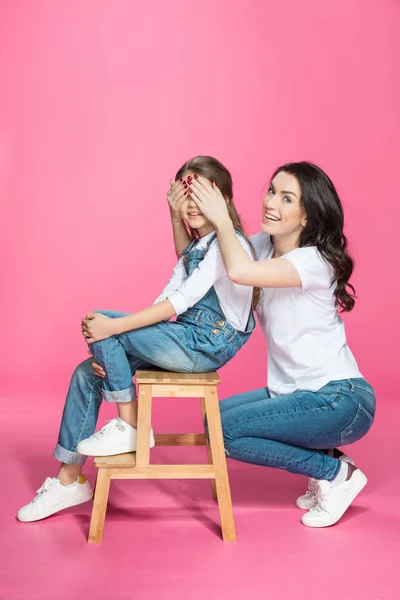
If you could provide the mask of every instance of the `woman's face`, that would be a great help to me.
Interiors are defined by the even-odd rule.
[[[204,217],[189,193],[188,192],[187,198],[181,206],[181,217],[191,228],[196,230],[202,238],[203,237],[215,229],[214,228],[213,224]],[[194,177],[194,172],[187,172],[181,177],[187,181],[188,176]]]
[[[263,200],[263,216],[261,226],[261,230],[270,235],[288,237],[299,237],[306,224],[307,219],[306,214],[301,202],[301,190],[300,185],[296,177],[288,173],[281,171],[275,176],[270,185],[268,191]]]

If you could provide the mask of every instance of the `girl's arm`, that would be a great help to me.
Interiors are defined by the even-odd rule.
[[[181,257],[182,253],[187,247],[190,244],[191,240],[183,220],[180,213],[181,205],[188,199],[181,181],[175,182],[174,180],[170,180],[170,189],[167,195],[169,205],[172,228],[173,228],[173,236],[176,254],[178,259]]]
[[[219,189],[215,185],[211,186],[204,178],[198,177],[191,181],[192,196],[204,216],[214,223],[217,233],[221,252],[228,276],[236,284],[258,287],[301,287],[302,283],[295,266],[288,260],[282,258],[259,261],[252,261],[244,250],[237,237],[227,209],[227,204]]]
[[[111,318],[100,313],[88,313],[82,323],[82,332],[87,343],[92,343],[129,331],[154,324],[169,319],[176,314],[175,310],[171,302],[167,299],[160,302],[135,313],[123,317]]]
[[[204,258],[193,272],[190,277],[186,277],[182,260],[176,265],[172,278],[154,305],[131,315],[112,319],[99,313],[89,313],[82,323],[82,332],[87,342],[92,343],[128,331],[153,324],[183,313],[198,302],[216,282],[227,276],[218,243],[215,241],[209,249]],[[250,247],[245,241],[241,240],[238,245],[244,244],[247,249],[244,253],[252,263]],[[241,290],[237,290],[238,298]]]

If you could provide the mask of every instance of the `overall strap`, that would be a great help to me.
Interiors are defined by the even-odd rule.
[[[190,243],[183,251],[181,256],[185,256],[192,250],[194,246],[197,242],[199,240],[195,239],[190,242]]]
[[[199,239],[194,239],[189,245],[182,253],[182,256],[186,256],[195,246],[199,241]],[[214,234],[207,243],[206,247],[198,251],[204,253],[204,255],[206,254],[217,235],[215,232]]]

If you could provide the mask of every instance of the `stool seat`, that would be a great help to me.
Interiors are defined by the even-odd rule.
[[[139,384],[166,384],[164,383],[179,385],[183,385],[187,384],[192,385],[217,385],[221,382],[217,372],[199,373],[180,373],[164,371],[144,370],[138,370],[136,374],[136,383]]]
[[[89,536],[89,543],[98,543],[102,540],[110,483],[111,479],[211,479],[213,497],[217,499],[221,523],[222,537],[224,541],[234,541],[236,536],[220,416],[217,389],[220,380],[217,372],[203,373],[179,373],[156,370],[137,370],[136,375],[136,382],[138,386],[138,415],[136,452],[95,458],[94,465],[98,468]],[[199,397],[203,421],[203,433],[156,434],[155,439],[156,446],[206,446],[207,452],[208,464],[150,464],[151,401],[153,397]],[[208,438],[204,431],[205,421],[208,425]]]

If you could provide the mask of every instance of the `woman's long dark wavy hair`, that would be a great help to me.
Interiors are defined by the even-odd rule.
[[[334,268],[334,275],[332,283],[337,283],[334,293],[337,305],[344,311],[351,311],[355,303],[355,288],[348,282],[354,270],[354,262],[347,250],[348,242],[343,232],[344,221],[343,208],[336,190],[331,180],[322,169],[309,162],[298,162],[284,165],[278,168],[272,176],[272,181],[278,173],[283,172],[296,176],[301,188],[301,202],[305,210],[307,218],[307,223],[300,236],[299,247],[310,246],[316,246],[324,258]]]
[[[234,228],[244,236],[248,242],[254,257],[255,257],[254,249],[251,243],[246,236],[241,220],[233,201],[233,184],[231,175],[227,168],[218,160],[210,156],[197,156],[186,162],[178,171],[175,177],[176,182],[187,173],[194,172],[217,184],[222,194],[227,201],[228,211],[232,221]],[[253,308],[254,310],[260,300],[261,288],[253,288]],[[189,233],[192,239],[197,239],[199,236],[197,231],[189,226]]]

